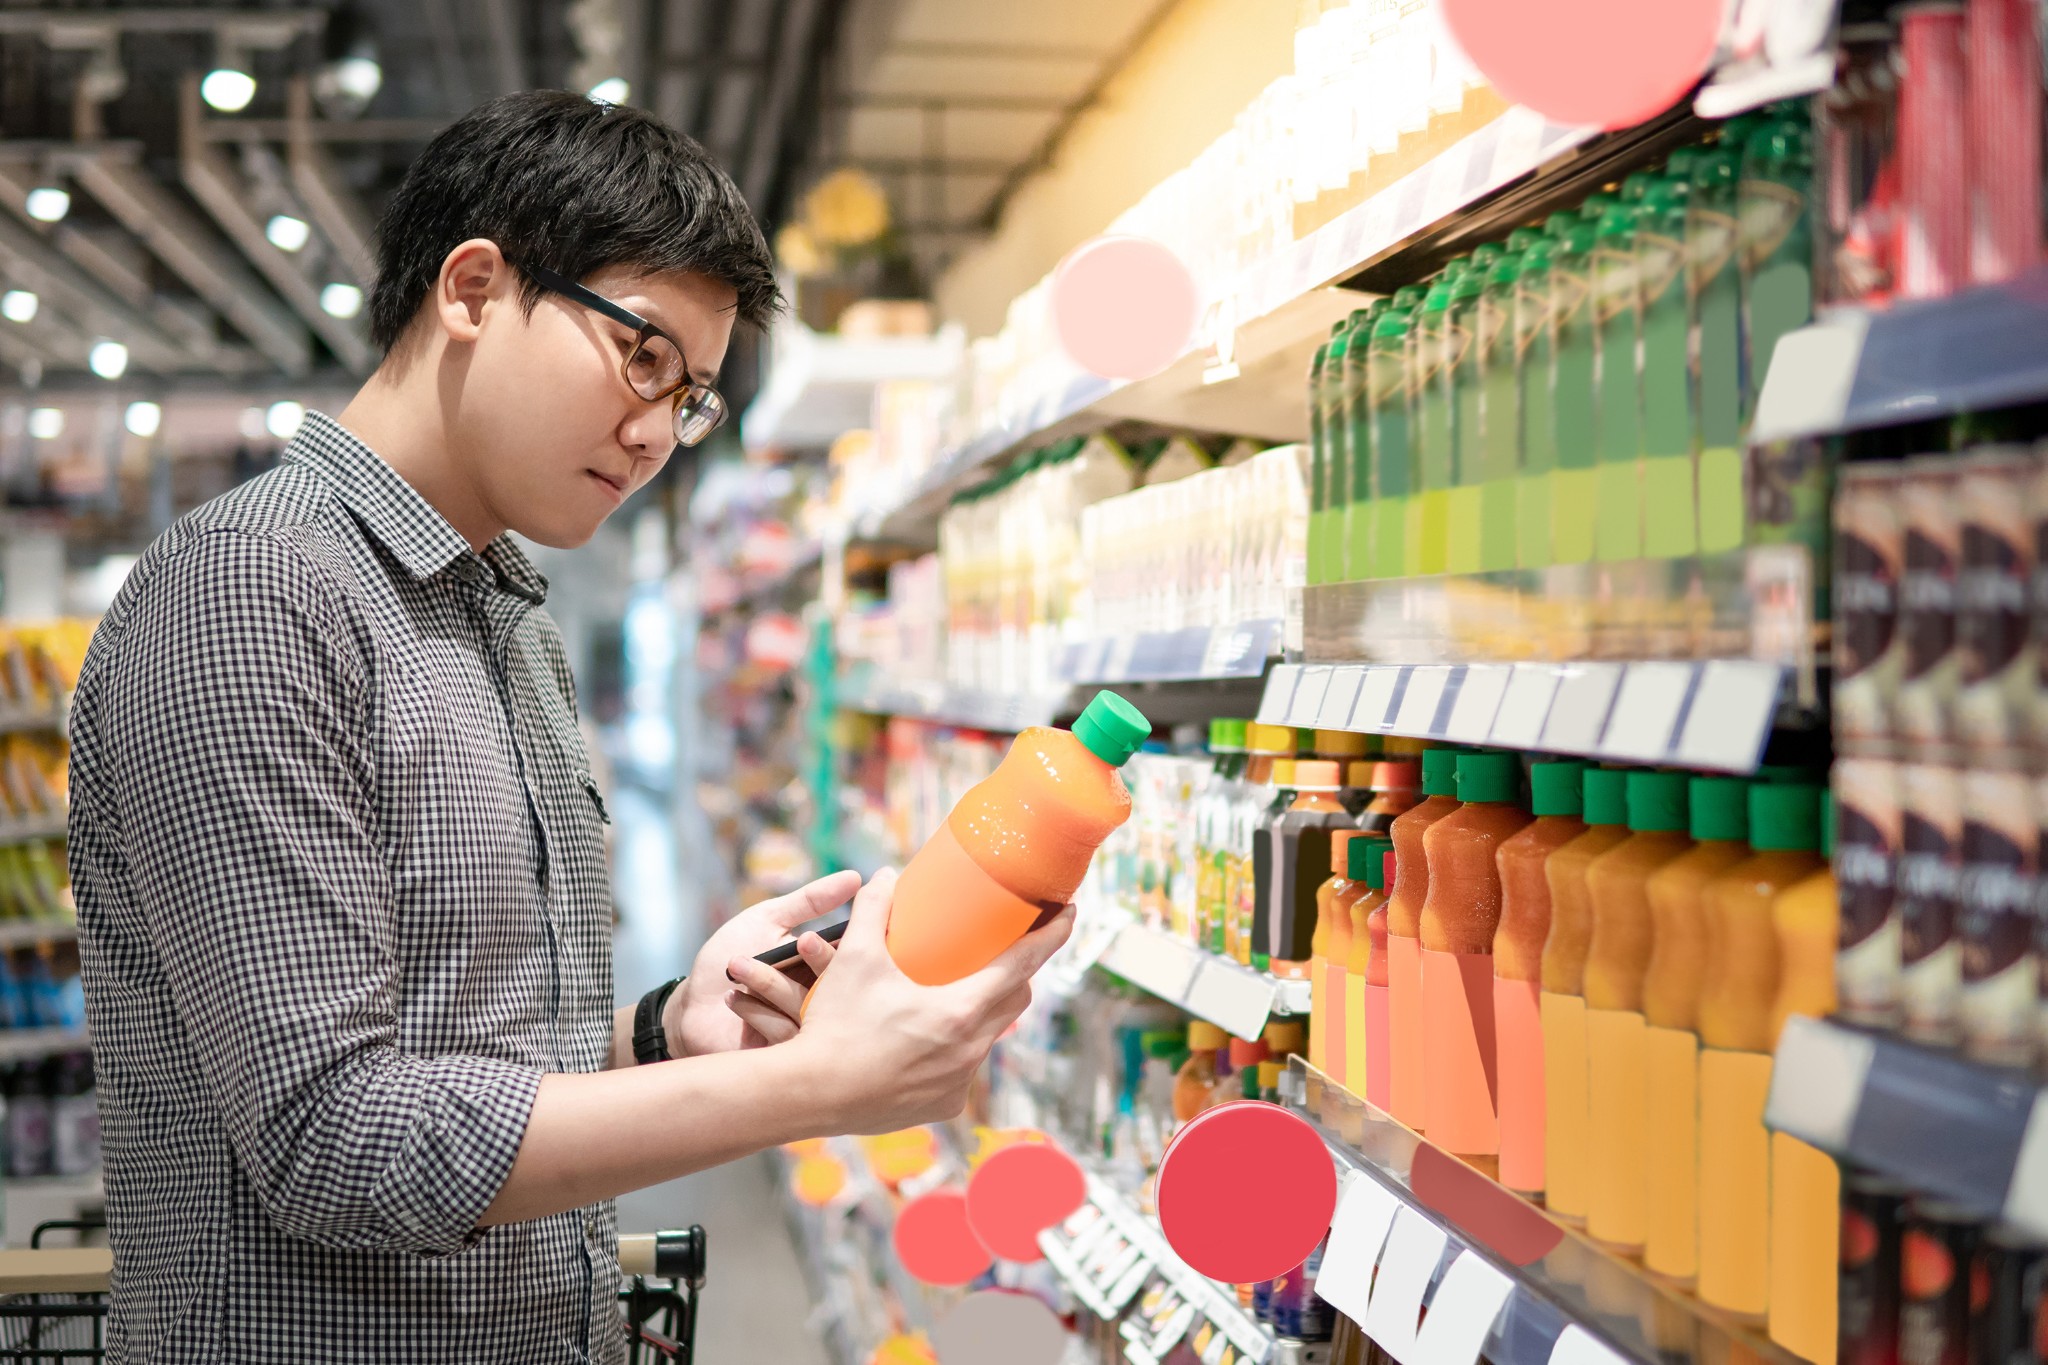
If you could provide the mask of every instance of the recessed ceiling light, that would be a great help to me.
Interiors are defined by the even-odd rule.
[[[31,409],[28,418],[28,432],[33,438],[41,440],[53,440],[62,435],[65,424],[64,412],[60,409],[47,407]]]
[[[362,291],[354,285],[336,282],[325,285],[320,293],[320,305],[325,312],[334,317],[342,319],[352,319],[360,313],[363,301]]]
[[[252,101],[256,88],[256,80],[249,73],[233,67],[221,67],[208,73],[201,83],[201,96],[209,106],[223,113],[240,113]]]
[[[305,418],[305,408],[300,404],[290,400],[281,400],[270,405],[265,414],[265,428],[271,436],[287,441],[297,433]]]
[[[154,437],[161,428],[162,408],[158,403],[147,401],[135,401],[127,406],[124,416],[124,424],[128,432],[142,438]]]
[[[31,291],[17,289],[0,293],[0,317],[18,324],[26,324],[36,317],[39,307],[39,297]]]
[[[95,375],[107,380],[118,380],[126,371],[129,361],[128,347],[118,342],[109,340],[102,340],[93,345],[88,354],[88,366]]]
[[[303,249],[310,239],[310,226],[303,220],[287,214],[277,214],[266,223],[265,234],[268,240],[281,250],[294,253]]]
[[[31,189],[26,196],[25,203],[26,211],[31,218],[44,223],[56,223],[65,218],[71,205],[71,197],[68,192],[60,188],[45,186]]]

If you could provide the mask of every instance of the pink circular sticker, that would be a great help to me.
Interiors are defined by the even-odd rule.
[[[1067,1218],[1086,1200],[1086,1180],[1076,1161],[1050,1142],[1021,1142],[994,1153],[976,1170],[967,1187],[967,1215],[971,1228],[990,1251],[1005,1260],[1025,1263],[1042,1258],[1037,1235]]]
[[[1051,312],[1059,342],[1074,363],[1094,374],[1110,379],[1140,380],[1166,369],[1188,349],[1199,316],[1199,292],[1190,270],[1170,248],[1152,239],[1126,235],[1105,235],[1073,248],[1055,270],[1051,285]]]
[[[965,1193],[956,1189],[938,1189],[909,1202],[898,1212],[892,1237],[899,1261],[913,1277],[928,1284],[948,1286],[964,1285],[990,1269],[994,1258],[976,1236],[968,1222]]]
[[[1672,106],[1706,73],[1718,40],[1724,0],[1443,0],[1442,14],[1460,48],[1503,97],[1530,108],[1553,122],[1615,129],[1635,125]]]
[[[1303,1264],[1328,1229],[1338,1193],[1333,1161],[1317,1131],[1302,1118],[1274,1104],[1242,1100],[1208,1110],[1178,1132],[1164,1156],[1157,1179],[1156,1204],[1163,1233],[1177,1255],[1202,1275],[1229,1283],[1254,1283],[1283,1275]]]

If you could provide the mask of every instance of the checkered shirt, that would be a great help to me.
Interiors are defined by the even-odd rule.
[[[612,1027],[611,900],[601,834],[605,813],[575,720],[574,688],[557,629],[541,606],[548,584],[507,537],[476,553],[424,499],[355,436],[315,413],[275,469],[186,516],[149,548],[95,634],[74,701],[70,850],[103,1125],[109,1226],[114,1255],[112,1361],[616,1362],[624,1358],[611,1205],[480,1231],[476,1223],[507,1177],[543,1072],[591,1072],[605,1065]]]

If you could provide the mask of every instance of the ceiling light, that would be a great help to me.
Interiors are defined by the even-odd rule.
[[[65,218],[71,205],[71,196],[64,189],[46,186],[31,189],[26,196],[25,208],[28,216],[43,223],[56,223]]]
[[[281,440],[287,440],[296,435],[305,418],[305,408],[300,404],[290,400],[281,400],[270,405],[264,415],[265,427],[269,434]]]
[[[28,431],[31,437],[40,440],[53,440],[61,436],[65,425],[64,413],[60,408],[43,407],[30,410],[28,418]]]
[[[596,83],[588,92],[590,98],[595,101],[613,105],[624,105],[630,97],[630,84],[622,77],[612,77]]]
[[[363,299],[362,291],[354,285],[336,282],[325,285],[320,294],[320,305],[328,315],[341,319],[351,319],[357,316],[361,310]]]
[[[128,347],[118,342],[109,340],[102,340],[93,345],[88,354],[88,366],[95,375],[107,380],[118,380],[127,370],[129,359]]]
[[[136,436],[146,438],[155,436],[161,428],[162,409],[159,404],[148,401],[137,401],[129,404],[125,410],[124,423],[126,430]]]
[[[372,57],[356,55],[343,58],[333,65],[333,82],[338,91],[366,104],[381,90],[382,73],[380,64]]]
[[[310,225],[303,220],[287,214],[277,214],[266,223],[265,235],[273,245],[286,252],[298,252],[306,246],[310,238]]]
[[[251,406],[242,412],[238,425],[239,434],[246,440],[254,441],[263,438],[266,434],[266,415],[263,407]]]
[[[16,289],[0,293],[0,316],[13,323],[26,324],[36,317],[39,306],[39,297],[31,291]]]
[[[256,81],[252,75],[235,67],[223,66],[208,73],[201,83],[201,94],[206,103],[216,110],[225,113],[239,113],[251,103],[256,89]]]

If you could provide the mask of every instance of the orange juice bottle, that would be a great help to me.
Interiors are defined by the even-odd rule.
[[[1840,1249],[1841,1174],[1833,1158],[1787,1133],[1771,1134],[1771,1186],[1769,1334],[1775,1342],[1816,1365],[1834,1365],[1837,1343]],[[1779,893],[1771,908],[1780,951],[1779,986],[1772,1013],[1773,1043],[1790,1015],[1824,1018],[1836,1011],[1834,955],[1840,928],[1840,904],[1833,872],[1825,867]],[[1822,799],[1822,855],[1833,857],[1833,805],[1825,792]]]
[[[1750,841],[1755,853],[1715,878],[1704,891],[1709,948],[1699,1008],[1700,1064],[1699,1163],[1700,1167],[1698,1292],[1702,1301],[1761,1322],[1769,1305],[1770,1142],[1762,1121],[1771,1073],[1772,1026],[1781,969],[1773,906],[1780,892],[1819,871],[1819,787],[1800,784],[1757,784],[1749,792]]]
[[[1340,801],[1341,771],[1337,762],[1305,758],[1296,763],[1295,800],[1274,825],[1272,833],[1271,893],[1266,902],[1267,917],[1254,944],[1255,956],[1263,942],[1271,971],[1283,979],[1312,979],[1313,938],[1319,922],[1319,890],[1329,877],[1332,835],[1341,830],[1356,828]]]
[[[1365,764],[1369,743],[1367,735],[1347,731],[1316,729],[1313,733],[1314,757],[1337,763],[1339,769],[1340,801],[1354,820],[1370,798],[1370,794],[1363,784],[1351,781],[1352,770]]]
[[[1367,1053],[1365,1099],[1383,1112],[1391,1112],[1392,1045],[1389,948],[1389,890],[1397,881],[1398,857],[1390,848],[1382,854],[1380,879],[1374,888],[1381,893],[1367,916],[1365,941],[1367,946],[1364,995]]]
[[[1547,1209],[1570,1222],[1584,1222],[1588,1205],[1587,1147],[1590,1140],[1584,966],[1591,935],[1591,911],[1585,873],[1594,859],[1626,839],[1626,773],[1610,769],[1587,769],[1582,776],[1583,817],[1588,829],[1550,854],[1543,867],[1551,898],[1551,919],[1542,957],[1540,1011],[1544,1041],[1545,1111],[1545,1196]]]
[[[1586,879],[1593,921],[1584,972],[1584,995],[1587,1011],[1589,1148],[1588,1231],[1593,1237],[1628,1255],[1639,1254],[1646,1238],[1648,1123],[1645,1022],[1641,1011],[1643,982],[1653,943],[1653,922],[1645,888],[1650,876],[1690,848],[1686,805],[1687,781],[1682,773],[1641,770],[1627,773],[1626,791],[1630,836],[1588,864]]]
[[[1748,781],[1735,777],[1695,776],[1688,783],[1688,818],[1693,847],[1654,872],[1645,886],[1654,923],[1653,943],[1643,985],[1647,1056],[1646,1098],[1649,1106],[1648,1201],[1644,1263],[1655,1273],[1689,1287],[1697,1276],[1698,1182],[1698,997],[1708,949],[1702,893],[1713,878],[1748,857]]]
[[[1532,821],[1518,803],[1522,767],[1514,755],[1502,752],[1464,752],[1456,757],[1458,808],[1429,826],[1423,840],[1428,866],[1428,886],[1420,923],[1424,1015],[1425,1127],[1433,1142],[1450,1152],[1490,1164],[1500,1148],[1495,1092],[1492,947],[1500,916],[1502,891],[1497,861],[1498,847]]]
[[[1536,762],[1529,769],[1533,823],[1502,843],[1496,854],[1502,890],[1500,919],[1493,941],[1496,1055],[1498,1068],[1501,1183],[1525,1195],[1540,1195],[1545,1183],[1543,1050],[1540,1005],[1542,953],[1551,918],[1551,897],[1544,867],[1551,854],[1583,833],[1582,780],[1587,765],[1577,762]]]
[[[1220,1071],[1212,1092],[1211,1106],[1226,1103],[1244,1097],[1245,1073],[1249,1071],[1255,1078],[1258,1065],[1268,1059],[1269,1054],[1265,1042],[1256,1039],[1248,1040],[1233,1036],[1229,1038],[1227,1050],[1228,1068]]]
[[[1353,883],[1348,879],[1350,842],[1362,836],[1358,831],[1338,830],[1331,837],[1330,877],[1317,889],[1318,917],[1313,942],[1313,966],[1311,978],[1311,1023],[1309,1035],[1309,1060],[1318,1070],[1341,1080],[1345,1073],[1346,1015],[1345,974],[1347,970],[1351,935],[1349,908]]]
[[[1388,907],[1390,1042],[1390,1095],[1392,1116],[1418,1130],[1425,1123],[1421,935],[1421,916],[1428,889],[1428,865],[1422,838],[1430,826],[1456,809],[1456,748],[1429,749],[1423,756],[1423,801],[1393,821],[1390,832],[1397,857],[1398,878],[1391,890]]]
[[[1132,800],[1117,771],[1150,735],[1150,723],[1135,707],[1113,692],[1103,691],[1086,706],[1070,732],[1035,726],[1020,734],[995,772],[967,792],[903,871],[897,885],[887,933],[890,954],[911,979],[927,986],[951,982],[979,970],[1075,894],[1100,843],[1129,816]]]
[[[1363,1099],[1368,1093],[1368,1071],[1372,1045],[1369,1034],[1368,978],[1373,952],[1370,920],[1375,913],[1380,914],[1381,952],[1384,948],[1385,863],[1390,845],[1385,838],[1362,834],[1348,841],[1347,855],[1349,890],[1345,907],[1350,919],[1344,981],[1344,1070],[1340,1078],[1347,1089]],[[1382,962],[1382,981],[1376,992],[1381,1009],[1380,1049],[1384,1051],[1384,975]]]
[[[1176,1075],[1172,1101],[1174,1117],[1178,1123],[1186,1123],[1208,1108],[1219,1073],[1217,1063],[1218,1055],[1229,1039],[1221,1028],[1206,1020],[1190,1020],[1187,1036],[1189,1055]]]
[[[1366,784],[1370,799],[1358,816],[1359,828],[1370,834],[1387,835],[1394,820],[1414,807],[1422,799],[1420,763],[1412,759],[1389,759],[1372,763]]]

